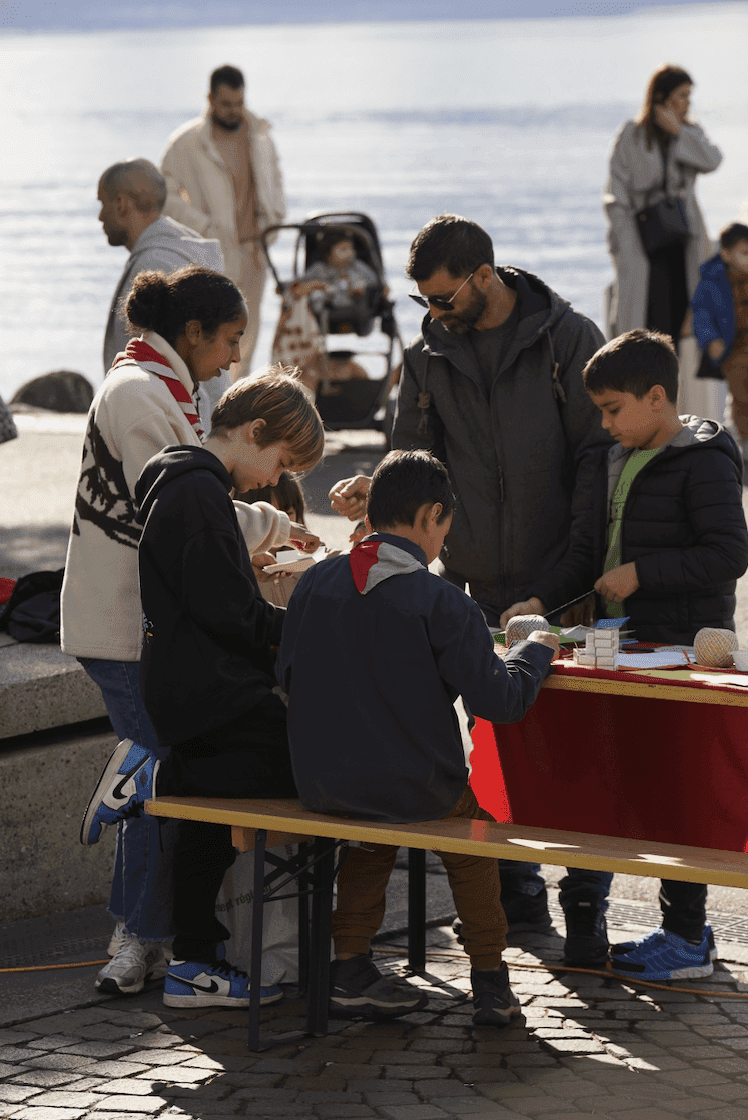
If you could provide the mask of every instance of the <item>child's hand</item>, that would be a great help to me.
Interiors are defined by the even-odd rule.
[[[290,291],[293,299],[299,299],[309,295],[314,291],[319,290],[324,290],[326,286],[325,282],[321,280],[302,280],[293,282],[290,288]]]
[[[300,550],[306,552],[315,552],[320,546],[321,542],[319,537],[304,526],[291,521],[289,539]]]
[[[360,521],[355,527],[349,538],[349,542],[353,545],[357,544],[370,533],[365,521]]]
[[[371,477],[358,475],[352,478],[341,480],[329,491],[329,496],[333,510],[353,521],[358,521],[363,518],[366,506],[366,498],[371,485]]]
[[[544,604],[536,597],[532,597],[528,600],[515,603],[502,613],[500,620],[500,628],[504,631],[510,618],[519,615],[528,615],[533,614],[544,615],[545,611]]]
[[[707,351],[709,356],[713,361],[718,362],[721,360],[725,352],[725,344],[723,339],[715,339],[710,342],[707,347]]]
[[[542,631],[533,631],[529,636],[527,640],[541,644],[555,651],[552,660],[556,660],[560,653],[560,640],[559,636],[550,632]]]
[[[264,571],[264,566],[276,563],[275,558],[271,553],[259,553],[253,555],[251,558],[253,569],[258,582],[269,582],[273,577]]]
[[[634,561],[612,569],[601,576],[594,585],[595,590],[607,600],[618,603],[622,602],[636,591],[640,587]]]

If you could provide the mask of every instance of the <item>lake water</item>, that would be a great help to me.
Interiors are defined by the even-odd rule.
[[[600,198],[612,136],[638,106],[649,74],[663,59],[684,65],[697,80],[692,112],[726,155],[720,170],[700,180],[700,197],[712,235],[748,201],[748,87],[745,81],[748,4],[712,3],[620,17],[252,27],[166,31],[20,35],[0,34],[0,149],[5,154],[0,171],[0,330],[3,344],[0,391],[6,398],[29,377],[60,367],[82,371],[97,385],[102,378],[101,343],[108,305],[127,251],[109,247],[96,220],[96,183],[102,170],[118,159],[143,155],[157,162],[171,130],[201,111],[210,70],[228,60],[245,70],[250,107],[271,119],[286,181],[290,218],[299,219],[311,210],[352,208],[368,212],[378,225],[402,335],[407,339],[419,332],[420,312],[407,298],[403,265],[412,236],[432,215],[449,209],[476,219],[492,234],[500,261],[533,269],[583,312],[601,323],[602,290],[611,277]],[[277,296],[267,290],[257,361],[266,361],[278,312]]]

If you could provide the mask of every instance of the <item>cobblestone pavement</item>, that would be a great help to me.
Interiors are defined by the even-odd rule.
[[[369,1117],[397,1120],[536,1118],[543,1120],[673,1120],[748,1120],[748,1001],[734,996],[748,990],[748,947],[719,941],[721,961],[712,978],[679,984],[685,991],[636,988],[605,977],[548,970],[562,955],[560,930],[530,937],[508,952],[513,987],[522,1002],[523,1018],[504,1030],[472,1027],[468,966],[448,927],[430,930],[427,971],[412,980],[430,993],[427,1010],[387,1023],[332,1021],[330,1035],[281,1044],[259,1055],[247,1052],[245,1012],[224,1009],[178,1010],[163,1008],[159,985],[135,997],[93,1000],[89,1005],[0,1029],[0,1117],[18,1120],[141,1120],[159,1116],[217,1120],[232,1116],[342,1120]],[[264,1010],[265,1029],[276,1034],[304,1027],[304,1001],[289,987],[284,1003]],[[405,973],[404,940],[381,946],[378,964]],[[616,929],[616,937],[641,931],[633,927]]]

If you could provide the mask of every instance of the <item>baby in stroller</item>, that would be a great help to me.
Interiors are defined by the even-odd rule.
[[[320,243],[321,259],[314,262],[287,291],[273,347],[273,360],[299,366],[302,371],[301,382],[315,394],[321,382],[344,381],[369,378],[367,372],[353,357],[350,351],[327,353],[323,333],[316,318],[327,308],[340,312],[364,301],[368,291],[379,293],[380,285],[375,271],[357,255],[355,246],[350,234],[341,229],[327,231]]]
[[[355,245],[349,234],[341,230],[334,230],[326,234],[321,243],[322,260],[318,260],[309,267],[303,277],[303,281],[320,281],[319,285],[313,284],[311,299],[313,307],[316,297],[334,307],[346,307],[351,300],[360,300],[366,293],[367,286],[378,287],[378,279],[374,270],[357,256]],[[319,291],[319,297],[314,296]]]

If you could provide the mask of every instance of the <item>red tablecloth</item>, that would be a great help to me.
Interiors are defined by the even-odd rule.
[[[481,805],[499,820],[530,825],[737,851],[748,851],[748,708],[657,699],[544,689],[523,721],[512,725],[494,725],[478,719],[474,728],[471,784]]]

